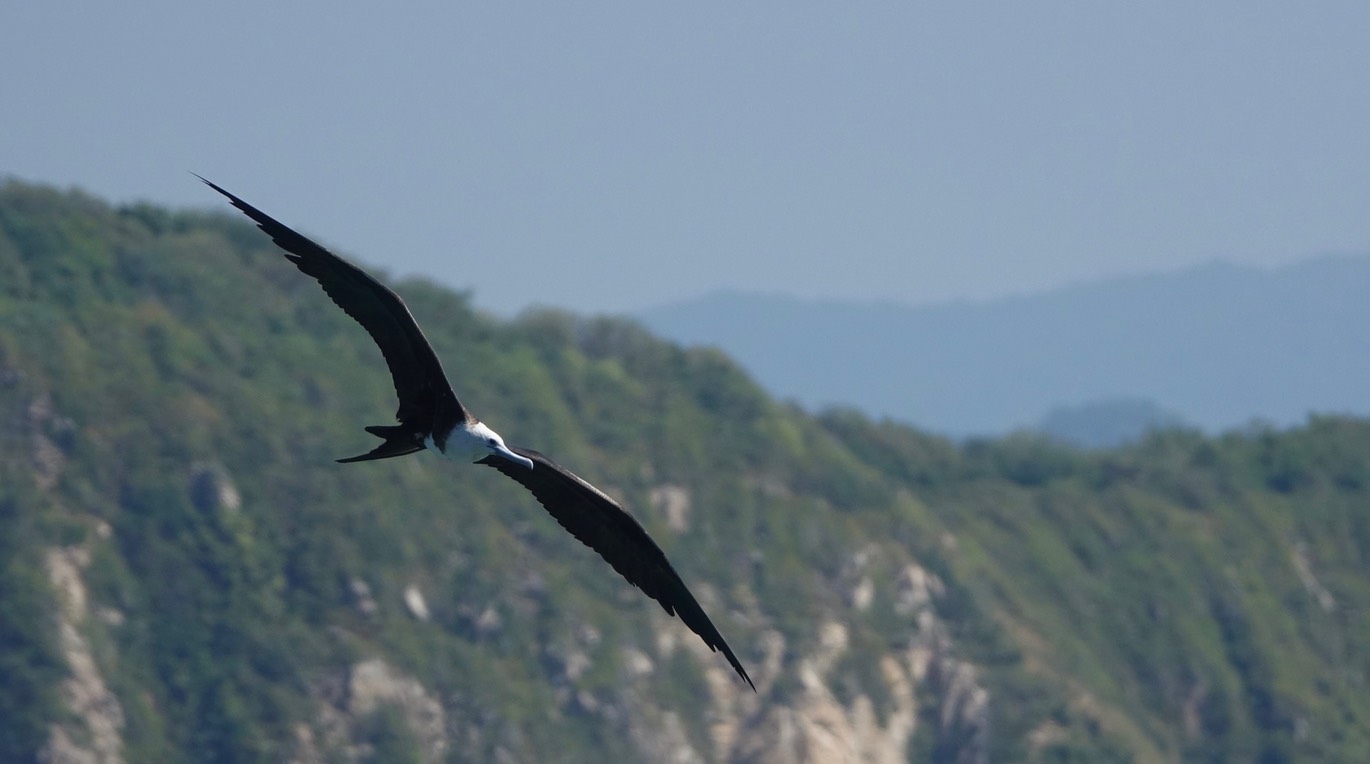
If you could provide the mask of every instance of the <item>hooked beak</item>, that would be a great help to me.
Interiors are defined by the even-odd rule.
[[[526,457],[520,455],[512,451],[507,446],[501,445],[491,446],[492,452],[522,466],[530,470],[534,468],[534,462]]]

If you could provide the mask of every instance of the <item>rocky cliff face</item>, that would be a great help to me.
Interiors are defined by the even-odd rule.
[[[955,645],[936,608],[943,584],[912,560],[899,567],[892,613],[908,625],[904,647],[879,655],[854,655],[847,625],[837,617],[820,623],[812,647],[796,648],[777,629],[763,629],[764,659],[754,670],[758,693],[740,691],[735,676],[673,618],[655,618],[656,640],[646,651],[626,647],[622,659],[628,681],[616,691],[598,696],[570,689],[591,666],[591,649],[601,637],[588,626],[560,653],[547,680],[565,687],[562,705],[623,729],[644,761],[680,763],[829,764],[836,762],[903,764],[917,735],[955,730],[967,742],[949,762],[984,762],[992,696],[979,680],[976,667],[958,658]],[[285,747],[293,764],[373,761],[377,755],[375,733],[378,717],[398,726],[412,753],[425,762],[445,762],[466,739],[480,736],[479,723],[454,715],[437,692],[377,654],[351,664],[317,671],[310,689],[314,711],[291,726],[293,738]],[[50,764],[122,764],[124,718],[120,700],[110,689],[86,633],[94,619],[103,628],[120,628],[126,614],[92,601],[82,576],[95,545],[108,543],[112,529],[97,520],[94,539],[84,544],[47,550],[46,572],[54,593],[63,656],[70,670],[61,694],[70,718],[54,725],[41,759]],[[694,660],[708,690],[704,708],[667,708],[654,701],[646,685],[658,667],[682,650]],[[187,476],[186,490],[199,512],[238,512],[241,494],[221,465],[194,465]],[[871,607],[873,583],[865,568],[873,550],[853,556],[845,599],[855,619]],[[853,660],[877,666],[870,690],[851,691]],[[422,621],[428,613],[416,588],[409,586],[402,601],[412,617]],[[359,614],[372,619],[379,607],[363,581],[352,580],[368,590],[354,602]],[[702,738],[688,731],[694,720],[706,721]],[[54,475],[44,471],[34,476],[45,488]],[[683,493],[672,493],[677,518]],[[496,756],[515,761],[513,752],[496,750]],[[119,655],[104,653],[103,661],[118,661]]]
[[[124,714],[119,700],[109,689],[83,630],[91,615],[91,607],[81,571],[90,563],[90,552],[86,546],[47,549],[45,557],[46,572],[58,599],[57,606],[61,653],[71,673],[62,683],[62,698],[71,716],[70,721],[52,725],[50,743],[41,755],[48,764],[122,764]],[[109,624],[119,624],[124,616],[113,609],[101,608],[98,615]]]
[[[547,677],[565,713],[580,714],[622,732],[644,761],[757,763],[906,762],[913,739],[939,728],[969,731],[956,761],[981,762],[991,699],[974,666],[958,658],[956,646],[936,612],[942,583],[911,559],[900,564],[894,581],[879,582],[893,593],[892,616],[905,625],[902,646],[877,655],[857,653],[844,618],[861,619],[872,609],[876,585],[869,562],[880,553],[872,549],[853,555],[840,582],[844,612],[834,612],[817,624],[810,644],[792,645],[779,629],[769,628],[752,592],[733,591],[734,601],[752,603],[746,618],[764,646],[761,663],[752,667],[759,693],[742,692],[734,675],[677,621],[657,612],[651,644],[622,646],[618,658],[625,681],[614,690],[591,692],[576,687],[594,663],[601,635],[587,624],[558,644],[542,648],[549,657]],[[428,763],[462,758],[461,747],[482,737],[481,720],[464,717],[420,677],[404,673],[382,650],[348,664],[314,669],[308,692],[313,709],[290,724],[290,738],[276,747],[294,764],[373,761],[380,755],[377,730],[403,739],[406,753]],[[96,550],[115,555],[110,524],[85,515],[86,541],[47,549],[43,559],[57,617],[61,656],[68,669],[59,694],[67,715],[53,725],[39,759],[50,764],[122,764],[125,760],[125,700],[112,690],[106,674],[122,659],[106,636],[124,627],[130,617],[146,621],[153,613],[128,613],[94,599],[84,578]],[[54,499],[68,461],[62,441],[75,425],[55,410],[50,396],[39,395],[23,407],[18,432],[26,439],[34,488]],[[223,464],[194,461],[183,475],[185,500],[200,515],[214,518],[231,533],[246,534],[242,493]],[[686,708],[663,705],[652,696],[651,683],[660,666],[681,654],[689,656],[704,682],[706,705]],[[347,583],[355,612],[367,622],[383,618],[382,607],[402,607],[405,616],[425,625],[432,617],[420,586],[410,581],[399,598],[384,605],[361,574]],[[663,516],[670,533],[689,532],[692,500],[689,490],[669,483],[651,491],[648,505]],[[467,615],[474,632],[489,640],[504,637],[500,613],[490,607]],[[703,585],[699,594],[715,610],[722,609],[717,592]],[[495,759],[519,760],[510,748],[495,747]],[[858,681],[851,675],[857,663],[875,667]]]
[[[122,730],[126,720],[119,700],[108,686],[85,630],[93,617],[116,627],[125,618],[120,611],[92,603],[82,573],[91,561],[89,544],[47,548],[43,555],[44,572],[54,596],[52,609],[56,613],[58,650],[70,673],[61,683],[60,696],[70,718],[51,725],[49,743],[38,755],[47,764],[124,764]],[[32,480],[41,492],[52,491],[68,461],[56,440],[72,430],[72,422],[56,413],[50,395],[39,395],[24,408],[25,415],[17,435],[28,440]],[[111,530],[107,524],[94,520],[94,534],[100,543],[108,540]]]
[[[684,648],[698,660],[710,693],[707,707],[692,712],[709,721],[705,739],[692,739],[679,710],[660,707],[634,682],[608,697],[570,696],[565,702],[579,711],[617,721],[627,732],[644,761],[679,763],[732,762],[752,764],[831,764],[836,762],[898,764],[908,761],[910,745],[924,723],[969,731],[972,742],[950,761],[971,763],[987,761],[981,737],[987,734],[991,695],[978,681],[975,667],[959,660],[931,608],[920,611],[917,632],[905,651],[879,656],[881,709],[869,694],[841,697],[837,689],[839,665],[850,649],[844,624],[831,620],[821,625],[818,649],[808,654],[792,654],[777,631],[766,632],[767,659],[757,672],[759,694],[739,693],[734,676],[672,624],[662,623],[656,650],[658,660]],[[388,707],[402,719],[424,761],[441,762],[462,739],[464,721],[452,718],[434,692],[377,656],[323,676],[314,688],[318,712],[314,720],[297,724],[294,762],[365,761],[375,753],[372,745],[358,742],[369,717]],[[632,674],[645,679],[654,671],[654,657],[635,652],[626,661]],[[775,699],[782,672],[795,672],[799,687],[782,701]],[[921,569],[911,565],[909,577],[929,581]],[[575,673],[584,657],[571,659],[568,668]],[[924,713],[929,706],[942,710],[937,716]]]

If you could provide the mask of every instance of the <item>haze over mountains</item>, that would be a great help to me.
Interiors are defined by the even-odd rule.
[[[722,292],[648,310],[637,315],[652,331],[679,341],[717,346],[741,362],[769,390],[810,407],[845,405],[954,436],[992,434],[1061,420],[1061,413],[1093,412],[1104,429],[1109,418],[1150,421],[1138,411],[1149,409],[1162,424],[1182,421],[1209,431],[1230,430],[1256,421],[1282,426],[1303,422],[1310,412],[1367,413],[1370,405],[1370,256],[1324,256],[1269,271],[1217,262],[1172,273],[1124,277],[987,302],[912,306],[809,300],[766,294]]]

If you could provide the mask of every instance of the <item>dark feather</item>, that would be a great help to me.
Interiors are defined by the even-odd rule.
[[[449,426],[470,417],[450,387],[440,362],[414,318],[399,296],[362,270],[264,213],[217,185],[197,175],[206,184],[229,199],[234,206],[246,214],[286,252],[286,256],[299,270],[315,279],[334,302],[368,332],[381,351],[390,370],[399,403],[396,418],[421,436],[445,424]]]
[[[612,499],[589,483],[537,451],[511,446],[512,451],[533,461],[535,466],[531,470],[498,456],[486,457],[477,463],[492,467],[524,486],[561,525],[583,543],[595,551],[629,582],[658,602],[668,614],[676,615],[713,650],[722,652],[734,669],[755,691],[755,686],[735,655],[667,559],[664,553],[637,520]]]
[[[411,454],[425,449],[423,434],[412,432],[407,426],[369,426],[364,428],[370,433],[386,440],[367,454],[336,460],[340,463],[349,463],[390,458]]]

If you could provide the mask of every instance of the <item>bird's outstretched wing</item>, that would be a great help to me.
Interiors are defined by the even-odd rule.
[[[296,265],[299,270],[316,280],[333,301],[368,332],[381,351],[390,370],[399,403],[396,416],[403,424],[429,431],[433,426],[433,416],[444,416],[455,422],[470,418],[451,389],[438,358],[410,312],[399,296],[359,268],[281,223],[214,183],[196,175],[254,221],[286,253],[285,257]]]
[[[561,525],[583,543],[595,551],[629,582],[658,602],[669,614],[676,615],[713,650],[721,651],[738,674],[755,690],[755,686],[740,662],[667,559],[664,553],[638,522],[615,501],[584,480],[537,451],[511,446],[512,451],[533,461],[532,470],[500,457],[486,457],[477,463],[492,467],[524,486]]]

